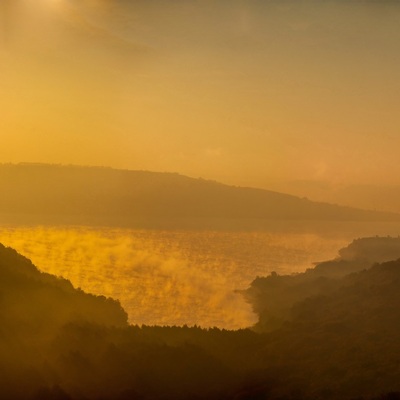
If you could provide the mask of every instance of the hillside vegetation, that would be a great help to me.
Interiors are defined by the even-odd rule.
[[[341,286],[346,275],[372,267],[375,263],[400,259],[400,238],[384,237],[358,238],[346,247],[340,250],[337,259],[318,263],[312,268],[308,269],[303,273],[288,275],[279,275],[274,272],[266,277],[258,277],[253,281],[248,289],[242,292],[247,301],[251,303],[255,312],[259,315],[259,321],[256,326],[256,330],[267,331],[275,329],[291,318],[292,308],[298,302],[313,296],[328,295]]]
[[[287,399],[397,399],[400,395],[400,260],[365,266],[358,272],[346,274],[343,266],[341,273],[330,278],[329,289],[294,301],[286,321],[267,333],[248,329],[236,331],[182,327],[148,327],[128,326],[125,313],[117,301],[83,293],[65,280],[41,272],[28,260],[11,249],[0,246],[0,384],[1,397],[9,399],[85,399],[89,400],[140,399]],[[369,240],[376,244],[382,239],[380,250],[387,246],[392,248],[398,239],[370,238],[356,241],[341,253],[363,251]],[[311,269],[303,275],[313,274]]]

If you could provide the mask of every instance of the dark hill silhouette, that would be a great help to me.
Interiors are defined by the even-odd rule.
[[[118,302],[112,299],[88,294],[79,289],[75,289],[69,281],[39,271],[30,261],[11,248],[7,248],[0,244],[0,398],[9,399],[30,398],[32,394],[47,382],[43,370],[49,361],[48,355],[53,341],[60,333],[63,327],[69,324],[93,324],[108,327],[127,327],[127,315]]]
[[[369,269],[349,275],[336,282],[336,286],[331,292],[310,297],[296,304],[293,308],[291,319],[278,331],[271,333],[267,346],[261,353],[260,358],[268,359],[282,370],[290,371],[287,376],[287,382],[295,382],[308,394],[308,398],[345,399],[365,398],[384,399],[400,399],[400,368],[398,363],[400,351],[400,260],[375,265]],[[305,366],[309,372],[308,377],[304,372]],[[382,392],[393,392],[383,397]]]
[[[240,400],[260,399],[281,400],[343,399],[378,400],[399,398],[400,388],[400,344],[400,260],[377,264],[365,270],[334,279],[329,291],[294,302],[291,316],[283,326],[266,334],[248,330],[232,331],[183,327],[149,327],[127,326],[126,315],[117,302],[75,290],[68,281],[40,272],[29,261],[11,249],[0,246],[0,398],[22,400],[82,400],[126,400],[130,399],[155,400],[177,399]],[[364,243],[357,241],[351,247],[362,249]]]
[[[400,258],[400,238],[384,237],[368,237],[354,240],[349,246],[339,250],[339,257],[333,260],[317,263],[314,267],[307,270],[303,273],[288,275],[280,275],[273,273],[266,277],[259,277],[254,280],[249,288],[242,292],[245,297],[252,305],[254,310],[259,316],[259,321],[256,328],[262,331],[269,331],[282,325],[291,315],[292,306],[307,297],[329,293],[336,288],[339,280],[348,274],[369,268],[376,263]]]
[[[88,294],[79,289],[75,289],[68,280],[45,273],[40,272],[29,260],[15,251],[0,244],[0,282],[1,304],[1,317],[3,321],[18,321],[18,324],[34,324],[41,327],[48,327],[57,328],[65,323],[82,321],[109,326],[127,326],[127,315],[119,303],[112,299]]]
[[[241,386],[240,379],[245,379],[244,375],[228,365],[218,354],[225,353],[232,359],[237,358],[232,349],[239,343],[250,343],[255,334],[249,331],[225,332],[216,329],[208,331],[186,327],[156,328],[128,326],[126,314],[117,301],[88,294],[74,288],[69,281],[39,271],[30,261],[13,250],[0,244],[0,399],[30,399],[40,400],[51,399],[101,399],[105,400],[124,399],[185,399],[189,398],[218,399],[233,395]]]
[[[2,189],[2,195],[0,199],[0,211],[3,221],[27,223],[59,223],[140,227],[230,227],[263,226],[263,221],[288,221],[297,220],[320,221],[400,221],[400,215],[362,210],[323,203],[318,203],[288,195],[265,190],[241,187],[235,187],[201,179],[195,179],[171,173],[160,173],[141,171],[118,170],[110,168],[63,166],[40,164],[24,164],[12,165],[0,165],[0,185]]]

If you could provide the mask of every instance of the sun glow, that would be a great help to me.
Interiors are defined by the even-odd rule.
[[[176,171],[191,176],[199,176],[234,184],[266,187],[273,181],[309,179],[339,183],[353,182],[396,183],[400,170],[395,150],[400,144],[397,128],[400,119],[394,105],[398,103],[397,74],[400,69],[395,55],[400,37],[397,21],[398,9],[393,7],[393,18],[389,18],[386,9],[372,16],[372,5],[346,5],[346,13],[341,12],[344,5],[291,3],[289,7],[279,7],[276,2],[190,2],[157,3],[157,7],[146,2],[77,1],[54,0],[5,0],[1,2],[2,22],[0,52],[2,58],[0,82],[2,94],[2,138],[9,148],[2,161],[18,162],[22,160],[103,165],[133,169]],[[320,28],[313,23],[314,15],[319,15]],[[40,142],[42,146],[20,144]]]

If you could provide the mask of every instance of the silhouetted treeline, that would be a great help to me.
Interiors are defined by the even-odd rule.
[[[260,331],[268,331],[279,327],[290,318],[293,306],[298,302],[312,296],[329,294],[342,284],[341,278],[348,274],[369,268],[375,263],[400,258],[400,237],[368,237],[354,240],[349,246],[339,250],[339,255],[336,259],[319,263],[313,268],[308,269],[303,273],[288,275],[280,275],[273,273],[266,277],[257,277],[248,289],[242,292],[245,298],[251,303],[255,313],[259,315],[259,321],[255,328]]]
[[[168,327],[128,326],[126,314],[115,300],[89,295],[72,287],[68,281],[39,272],[31,262],[11,249],[0,246],[0,399],[72,399],[76,400],[173,399],[269,399],[278,400],[333,399],[386,400],[400,398],[400,260],[376,264],[361,271],[325,279],[333,281],[328,290],[295,301],[287,319],[277,328],[264,334],[248,329],[233,331],[195,327]],[[350,247],[361,249],[366,242],[355,241]],[[387,238],[381,245],[390,245]],[[275,275],[270,279],[280,279]]]
[[[176,174],[139,171],[117,170],[108,168],[62,166],[35,164],[4,165],[0,166],[0,185],[2,189],[0,208],[3,220],[12,223],[35,223],[120,226],[126,227],[203,228],[264,228],[269,226],[268,221],[400,221],[400,215],[395,214],[361,210],[323,203],[313,202],[306,199],[265,190],[230,186],[211,181],[190,178]]]

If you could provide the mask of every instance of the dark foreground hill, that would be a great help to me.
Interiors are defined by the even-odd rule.
[[[273,272],[268,277],[257,277],[247,290],[241,292],[248,302],[252,304],[253,309],[259,316],[259,321],[255,328],[261,331],[270,331],[280,326],[291,317],[292,309],[294,305],[303,300],[313,296],[326,295],[337,289],[342,283],[342,278],[351,273],[372,267],[375,263],[393,260],[400,258],[400,237],[369,237],[354,240],[351,244],[340,250],[337,258],[333,260],[317,263],[314,267],[307,270],[303,273],[288,275],[279,275]]]
[[[400,381],[400,286],[400,260],[375,265],[371,268],[345,277],[337,283],[336,287],[328,293],[310,297],[295,304],[292,310],[291,318],[278,330],[271,332],[265,346],[258,355],[262,361],[270,364],[287,376],[287,382],[307,394],[307,398],[355,399],[373,397],[392,399],[399,399]],[[381,397],[377,395],[384,392],[392,392],[391,396]]]
[[[400,261],[389,261],[362,271],[336,278],[330,291],[298,301],[294,304],[290,318],[279,328],[267,333],[259,333],[249,330],[231,331],[182,327],[139,327],[126,325],[126,315],[118,303],[110,299],[89,295],[73,288],[69,282],[38,271],[29,261],[11,249],[0,247],[0,399],[63,399],[90,400],[233,399],[239,400],[269,399],[273,400],[326,399],[400,399]]]
[[[0,200],[0,215],[3,221],[27,223],[75,224],[141,227],[209,228],[250,227],[263,227],[272,221],[400,221],[400,216],[396,214],[362,210],[323,203],[318,203],[292,196],[265,190],[230,186],[206,180],[189,178],[178,174],[120,170],[108,168],[61,166],[34,164],[21,164],[17,165],[0,165],[0,185],[2,189]]]

